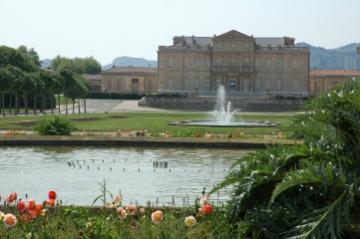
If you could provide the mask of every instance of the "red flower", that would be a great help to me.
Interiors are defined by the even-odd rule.
[[[213,210],[213,206],[210,204],[206,204],[202,206],[201,211],[203,214],[207,215],[211,214]]]
[[[24,201],[20,200],[19,199],[17,206],[17,210],[21,213],[25,211],[26,209],[26,205]]]
[[[55,200],[57,196],[55,191],[49,191],[48,194],[48,198],[51,199]]]
[[[46,204],[52,207],[56,206],[55,205],[55,199],[48,199],[47,201],[46,199]]]
[[[34,218],[35,218],[41,215],[43,207],[41,204],[36,204],[38,205],[35,205],[33,209],[30,210],[29,208],[29,213],[33,219]]]
[[[28,207],[29,211],[32,210],[34,210],[36,205],[34,200],[32,199],[31,198],[28,202]]]
[[[16,192],[12,192],[6,199],[7,204],[8,203],[12,203],[17,200],[17,193]]]

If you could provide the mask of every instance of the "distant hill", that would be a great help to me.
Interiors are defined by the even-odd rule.
[[[41,60],[41,67],[42,69],[46,69],[51,67],[52,60],[50,59],[43,59],[45,60]]]
[[[114,66],[125,66],[144,67],[157,67],[157,61],[144,59],[145,58],[136,58],[124,56],[116,58],[115,58],[112,63],[107,65],[103,66],[103,70],[105,70],[109,69]]]
[[[357,54],[357,48],[360,47],[360,43],[353,43],[337,48],[331,49],[327,49],[320,47],[316,47],[311,45],[307,43],[301,42],[303,43],[297,43],[296,46],[303,47],[309,47],[311,55],[310,56],[310,67],[317,69],[341,69],[354,70],[352,69],[360,70],[360,55]]]

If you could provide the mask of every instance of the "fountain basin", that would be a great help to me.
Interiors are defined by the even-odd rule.
[[[254,127],[275,127],[278,125],[268,121],[238,121],[222,122],[211,120],[185,120],[181,121],[172,121],[168,123],[169,125],[178,126],[195,126],[216,127],[241,127],[245,128]]]

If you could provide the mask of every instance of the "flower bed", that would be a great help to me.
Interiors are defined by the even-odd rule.
[[[0,209],[0,238],[232,238],[234,232],[230,226],[225,222],[224,211],[222,207],[214,207],[209,201],[207,196],[202,197],[196,201],[194,207],[182,208],[147,208],[132,204],[122,206],[122,196],[117,196],[113,197],[112,201],[105,203],[103,207],[94,208],[90,207],[62,206],[60,200],[56,200],[56,191],[49,191],[47,200],[40,204],[35,203],[33,199],[18,199],[16,193],[12,193],[3,200],[3,205]]]

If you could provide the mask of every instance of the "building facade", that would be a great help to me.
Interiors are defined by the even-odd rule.
[[[247,95],[251,96],[272,94],[281,95],[303,96],[308,94],[309,68],[309,48],[294,47],[294,39],[286,37],[280,38],[256,38],[233,30],[219,36],[209,37],[174,37],[172,46],[159,46],[158,53],[158,92],[178,92],[203,95],[213,94],[220,84],[224,85],[230,94]]]
[[[310,79],[309,83],[310,85],[309,90],[309,94],[315,96],[325,92],[329,91],[337,85],[340,84],[344,83],[353,79],[356,78],[360,77],[360,73],[359,71],[351,70],[311,70],[310,73]]]
[[[84,78],[89,81],[93,92],[119,93],[120,94],[147,94],[157,92],[158,87],[157,80],[157,69],[148,67],[130,67],[113,67],[109,69],[104,71],[99,75],[84,75]]]
[[[91,92],[98,93],[100,93],[102,91],[101,88],[101,82],[102,78],[100,74],[92,75],[88,74],[84,74],[83,76],[85,80],[87,80],[89,83],[91,88]]]

